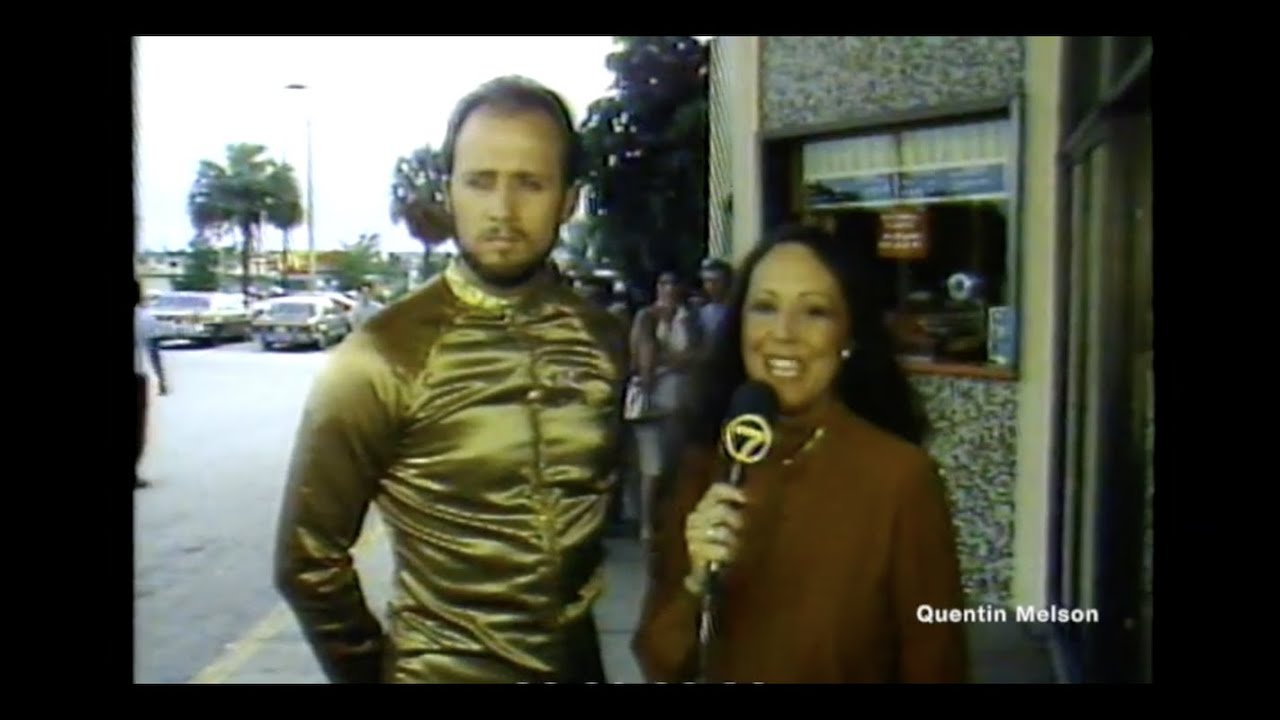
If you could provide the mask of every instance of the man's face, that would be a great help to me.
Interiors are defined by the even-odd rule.
[[[577,189],[567,190],[563,179],[565,142],[557,123],[540,111],[507,111],[483,106],[470,114],[460,129],[455,146],[453,170],[448,189],[448,199],[455,222],[460,253],[475,273],[484,281],[504,288],[527,282],[544,265],[554,245],[560,224],[569,218],[577,201]]]
[[[721,302],[724,300],[728,290],[727,279],[724,273],[718,270],[707,270],[702,274],[703,288],[710,302]]]

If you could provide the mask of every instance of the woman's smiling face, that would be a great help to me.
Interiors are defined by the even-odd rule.
[[[831,393],[842,361],[841,351],[848,346],[851,328],[849,308],[835,277],[812,250],[800,244],[784,242],[768,252],[757,266],[750,280],[743,309],[742,354],[748,377],[768,384],[776,391],[783,413],[800,414]]]

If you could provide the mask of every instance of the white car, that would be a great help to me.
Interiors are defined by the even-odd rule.
[[[209,292],[167,292],[161,294],[145,308],[153,320],[157,339],[162,340],[180,339],[206,344],[232,340],[248,340],[251,336],[251,318],[241,296],[237,294]]]

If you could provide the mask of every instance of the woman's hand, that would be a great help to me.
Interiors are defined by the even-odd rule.
[[[719,566],[731,564],[736,557],[739,549],[739,536],[743,526],[742,507],[747,500],[742,490],[726,483],[715,483],[707,491],[695,509],[686,518],[685,533],[691,571],[686,583],[692,589],[705,587],[709,567],[713,562]]]

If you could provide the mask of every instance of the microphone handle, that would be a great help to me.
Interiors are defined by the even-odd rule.
[[[744,469],[742,464],[736,461],[731,464],[729,475],[727,482],[734,487],[741,487],[743,484]]]
[[[741,462],[734,462],[728,469],[728,479],[723,481],[734,487],[738,488],[742,487],[742,466]],[[713,561],[707,565],[707,582],[709,588],[716,583],[716,578],[719,573],[719,562]]]
[[[728,478],[727,483],[735,487],[741,487],[744,479],[744,469],[742,464],[734,461],[731,465]],[[718,562],[712,561],[708,566],[708,575],[709,587],[714,588],[721,568]]]
[[[706,591],[702,599],[699,627],[699,679],[703,682],[707,681],[711,648],[714,638],[713,624],[716,604],[719,595],[720,563],[712,561],[708,564]],[[741,463],[735,461],[731,464],[727,481],[733,487],[741,487],[743,483],[744,468]]]

